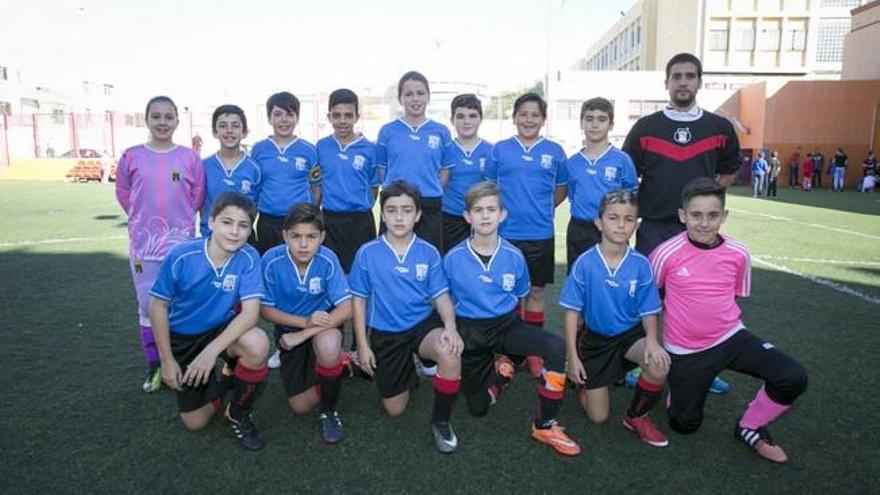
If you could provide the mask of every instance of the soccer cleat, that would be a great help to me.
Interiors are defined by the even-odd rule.
[[[775,463],[786,463],[788,458],[783,449],[774,443],[768,431],[765,427],[761,427],[756,430],[741,427],[737,421],[734,428],[734,436],[749,446],[761,457]]]
[[[555,449],[560,454],[571,456],[575,456],[581,453],[580,447],[570,438],[564,432],[564,427],[559,426],[557,422],[554,420],[549,423],[549,428],[543,429],[536,428],[533,422],[531,434],[532,438],[537,441],[548,445]]]
[[[432,424],[432,430],[437,450],[442,453],[447,454],[453,453],[457,447],[457,438],[453,429],[449,422],[436,422]]]
[[[720,378],[720,376],[716,376],[709,390],[711,393],[720,394],[724,394],[728,391],[730,387],[729,383]]]
[[[641,417],[632,418],[624,414],[621,421],[625,428],[638,434],[642,442],[646,443],[655,447],[667,447],[669,442],[667,438],[656,426],[649,416],[646,415]]]
[[[234,419],[230,414],[230,406],[226,407],[225,416],[229,423],[231,431],[244,449],[254,451],[261,449],[263,445],[252,419],[250,413],[245,413],[242,418]]]
[[[161,388],[163,382],[162,381],[161,369],[158,367],[148,369],[145,380],[142,386],[143,391],[149,394],[153,393],[157,391]]]
[[[428,367],[423,364],[419,356],[413,353],[413,358],[417,374],[423,378],[433,378],[437,373],[437,367],[436,365]]]
[[[276,369],[280,368],[281,364],[280,355],[280,350],[276,350],[268,360],[267,365],[270,369]]]
[[[531,375],[538,380],[542,377],[544,368],[544,359],[539,356],[527,356],[525,362],[526,367]]]
[[[332,414],[320,414],[319,419],[319,424],[322,437],[325,443],[332,444],[339,442],[343,436],[343,426],[341,421],[337,412],[334,411]]]

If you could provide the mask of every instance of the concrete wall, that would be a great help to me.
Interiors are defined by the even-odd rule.
[[[844,57],[841,78],[845,80],[866,79],[880,79],[880,56],[876,53],[880,43],[880,1],[876,1],[853,10],[851,31],[846,37],[844,49]]]

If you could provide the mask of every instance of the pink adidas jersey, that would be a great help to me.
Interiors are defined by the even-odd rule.
[[[178,146],[163,152],[152,150],[143,144],[127,149],[119,161],[117,169],[116,196],[119,203],[128,215],[128,227],[130,239],[130,256],[135,260],[162,261],[170,248],[182,241],[195,238],[195,216],[203,202],[205,190],[205,180],[203,164],[197,154],[189,148]]]
[[[650,255],[650,259],[658,289],[665,289],[663,341],[668,351],[678,354],[697,352],[714,346],[725,340],[743,327],[740,317],[741,312],[734,298],[749,296],[751,270],[750,255],[746,247],[730,238],[722,236],[722,243],[713,249],[701,249],[691,243],[685,231],[658,246]]]

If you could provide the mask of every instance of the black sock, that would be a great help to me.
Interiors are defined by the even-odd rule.
[[[632,402],[627,411],[627,415],[632,418],[644,416],[652,410],[661,397],[662,389],[662,385],[654,383],[646,379],[641,374],[638,380],[636,386]]]
[[[544,429],[549,428],[556,417],[561,406],[562,399],[553,399],[546,397],[543,395],[539,395],[539,413],[538,417],[535,421],[535,426],[540,429]]]
[[[444,422],[449,422],[453,408],[459,392],[460,380],[454,380],[446,379],[436,374],[432,381],[434,392],[434,403],[431,420],[433,423]]]
[[[340,393],[342,372],[343,367],[341,361],[332,367],[317,366],[317,383],[320,388],[320,404],[321,412],[325,414],[330,414],[335,411]]]
[[[234,389],[234,393],[232,399],[229,404],[229,410],[230,416],[234,419],[238,419],[249,413],[252,408],[255,401],[264,387],[268,370],[266,365],[259,369],[250,369],[239,362],[235,368]]]

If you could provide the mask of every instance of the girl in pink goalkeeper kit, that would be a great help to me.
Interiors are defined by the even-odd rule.
[[[148,316],[149,292],[157,277],[160,264],[171,247],[182,241],[195,238],[195,216],[203,202],[205,181],[203,165],[198,155],[191,149],[174,144],[172,137],[179,122],[177,108],[173,101],[165,96],[156,96],[148,102],[145,114],[150,136],[150,142],[127,149],[119,161],[117,171],[116,198],[128,216],[130,266],[138,303],[141,344],[149,371],[142,388],[148,393],[156,391],[162,385],[159,370],[159,358]]]

